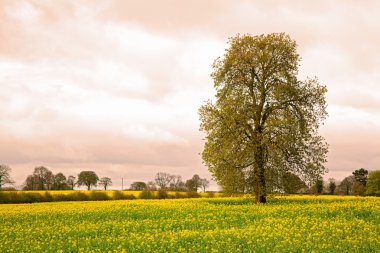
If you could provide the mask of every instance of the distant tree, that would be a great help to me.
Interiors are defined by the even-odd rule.
[[[330,195],[334,195],[336,187],[336,184],[335,179],[331,178],[329,180],[328,187],[329,193]]]
[[[186,186],[188,190],[188,191],[193,192],[197,192],[198,188],[202,187],[201,186],[201,177],[200,179],[199,175],[195,174],[192,178],[186,181]]]
[[[144,182],[133,182],[130,187],[131,190],[138,190],[138,191],[142,190],[146,190],[147,188],[147,184]]]
[[[36,188],[35,180],[35,176],[31,175],[28,175],[25,181],[24,185],[23,190],[35,190]]]
[[[317,181],[316,179],[313,189],[314,187],[314,193],[319,194],[321,194],[323,191],[324,183],[322,178],[317,178]]]
[[[340,194],[347,195],[351,195],[353,191],[353,187],[355,180],[354,176],[349,176],[345,178],[344,178],[340,184],[338,186],[338,191]]]
[[[288,194],[292,194],[297,193],[302,189],[306,187],[307,187],[304,181],[301,180],[300,177],[293,173],[289,172],[285,172],[282,176],[282,186],[284,193]]]
[[[67,183],[71,190],[74,190],[74,186],[76,185],[76,177],[72,176],[69,176],[67,179]]]
[[[354,181],[352,193],[354,195],[361,195],[361,196],[365,194],[366,190],[366,187],[362,184],[356,181]]]
[[[182,181],[182,177],[179,175],[173,175],[172,178],[172,180],[169,186],[169,189],[173,191],[186,191],[186,187],[184,182]]]
[[[33,182],[34,186],[33,188],[37,190],[45,190],[46,188],[48,191],[53,183],[54,179],[53,173],[50,170],[43,166],[39,166],[34,169],[33,176]]]
[[[147,190],[152,190],[150,191],[157,190],[157,186],[156,185],[153,181],[149,181],[146,185],[147,186]]]
[[[0,165],[0,191],[4,185],[8,184],[12,184],[14,183],[11,179],[10,174],[12,170],[8,165],[2,165],[4,164]]]
[[[368,170],[367,170],[363,168],[362,168],[358,170],[356,170],[351,174],[353,174],[355,178],[355,182],[357,182],[363,185],[364,186],[366,186],[368,174]]]
[[[366,193],[367,195],[371,195],[380,196],[380,170],[376,170],[374,171],[370,171],[368,177],[366,188]]]
[[[205,192],[207,187],[208,187],[210,183],[206,178],[202,178],[200,181],[200,184],[203,190],[203,192]]]
[[[53,189],[58,190],[64,190],[68,189],[68,184],[67,186],[66,178],[63,173],[60,172],[55,175],[54,174],[54,178]]]
[[[173,176],[167,173],[163,172],[160,172],[156,174],[155,179],[156,184],[161,188],[159,189],[167,189],[169,185],[173,180]]]
[[[358,170],[356,170],[352,173],[354,176],[355,180],[353,186],[353,194],[356,195],[364,195],[364,194],[366,190],[366,186],[368,174],[368,170],[362,168]]]
[[[107,187],[112,185],[112,181],[111,178],[107,177],[102,177],[99,181],[99,185],[102,185],[104,188],[104,190],[107,190]]]
[[[80,186],[84,185],[88,187],[87,188],[89,191],[91,188],[91,186],[96,186],[99,180],[98,176],[97,175],[94,171],[83,171],[79,173],[78,178],[77,185]]]
[[[46,181],[45,179],[46,188],[47,190],[51,190],[53,186],[54,182],[54,173],[53,175],[52,171],[49,170],[46,174]]]

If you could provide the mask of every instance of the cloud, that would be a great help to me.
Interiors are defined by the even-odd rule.
[[[329,117],[321,131],[330,144],[329,164],[330,176],[343,177],[357,167],[379,168],[379,145],[375,140],[379,131],[380,57],[378,46],[380,42],[379,1],[346,1],[340,4],[327,0],[315,2],[295,1],[284,2],[272,1],[195,1],[181,2],[172,0],[156,1],[13,1],[0,1],[0,160],[13,166],[18,184],[36,165],[47,164],[53,169],[76,173],[82,168],[94,168],[118,178],[126,171],[136,179],[152,178],[158,169],[190,177],[193,172],[210,177],[199,156],[203,144],[198,121],[197,109],[205,100],[213,98],[214,92],[210,76],[212,60],[223,55],[228,37],[241,33],[257,34],[275,32],[286,32],[297,41],[301,58],[300,77],[315,76],[328,88]]]

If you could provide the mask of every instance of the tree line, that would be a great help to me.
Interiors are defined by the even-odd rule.
[[[313,184],[309,185],[297,175],[288,171],[270,182],[267,186],[266,192],[273,193],[298,194],[296,193],[310,194],[369,195],[380,196],[380,170],[369,171],[363,168],[352,171],[352,175],[348,176],[338,183],[335,179],[331,178],[326,181],[319,177],[315,180]],[[105,190],[112,185],[112,180],[108,177],[99,178],[97,174],[93,171],[81,171],[76,177],[71,175],[67,177],[61,172],[54,174],[47,168],[43,166],[39,166],[34,169],[32,174],[27,176],[22,189],[25,190],[72,190],[76,187],[86,186],[89,191],[92,187],[101,186]],[[195,192],[201,189],[204,193],[211,183],[206,178],[202,178],[196,174],[190,179],[183,181],[181,175],[174,175],[164,172],[158,172],[155,176],[154,180],[146,182],[140,181],[133,182],[130,186],[129,190],[146,190],[150,191],[157,190],[174,191]],[[221,185],[222,191],[226,193],[251,193],[252,191],[250,182],[243,177],[231,177],[228,182]],[[5,186],[13,185],[14,183],[10,176],[12,169],[7,165],[0,165],[0,189],[7,189]]]
[[[168,173],[162,172],[158,172],[155,176],[154,181],[148,181],[147,183],[139,181],[131,183],[130,190],[157,190],[182,191],[196,192],[200,189],[205,192],[210,183],[206,178],[202,178],[198,175],[194,173],[193,177],[185,181],[182,181],[182,177],[179,175],[172,175]]]
[[[81,171],[76,177],[70,174],[67,178],[61,171],[55,174],[50,170],[43,166],[39,166],[34,169],[32,174],[28,175],[23,185],[23,190],[74,190],[75,187],[85,186],[89,190],[93,187],[100,186],[107,190],[108,187],[112,185],[112,180],[108,177],[99,178],[97,174],[93,171]],[[200,189],[202,189],[204,193],[210,182],[206,178],[202,178],[196,174],[191,178],[183,182],[181,175],[172,175],[164,172],[160,172],[155,175],[154,181],[150,181],[146,183],[141,181],[133,182],[130,187],[131,190],[159,190],[182,191],[196,192]],[[7,185],[13,185],[14,181],[10,178],[11,168],[7,165],[0,165],[0,190]]]

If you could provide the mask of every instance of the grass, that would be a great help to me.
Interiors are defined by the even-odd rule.
[[[0,231],[0,252],[379,252],[380,244],[380,199],[375,197],[304,196],[284,196],[282,197],[271,197],[267,205],[254,205],[251,198],[214,198],[118,201],[76,202],[62,202],[0,205],[0,223],[3,227]]]

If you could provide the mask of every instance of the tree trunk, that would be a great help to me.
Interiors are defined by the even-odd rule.
[[[90,190],[90,186],[92,185],[88,184],[87,186],[89,191]]]
[[[265,168],[265,159],[264,148],[261,144],[260,138],[257,138],[258,142],[254,144],[258,145],[255,151],[255,162],[254,166],[255,182],[255,195],[256,203],[266,203],[266,189]]]

